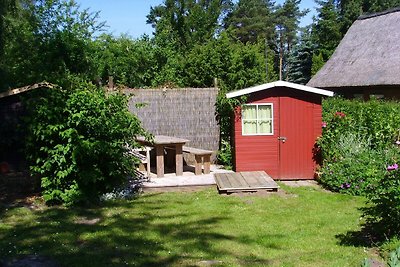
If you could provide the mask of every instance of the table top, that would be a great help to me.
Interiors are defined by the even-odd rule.
[[[149,144],[160,145],[184,144],[190,140],[175,137],[160,135],[155,135],[154,138],[153,143],[146,141],[144,137],[141,136],[136,138],[137,141],[143,143]]]

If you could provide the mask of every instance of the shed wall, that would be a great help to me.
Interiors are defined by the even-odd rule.
[[[318,160],[314,147],[315,141],[321,134],[322,111],[321,102],[321,96],[314,94],[286,88],[278,88],[270,90],[263,91],[252,94],[246,103],[272,103],[274,107],[274,131],[272,136],[265,135],[261,136],[243,136],[240,108],[239,106],[235,114],[234,131],[234,135],[235,167],[236,171],[257,171],[261,170],[265,171],[274,178],[287,179],[312,179]],[[290,139],[285,143],[278,141],[278,137],[285,134]],[[284,114],[286,118],[286,122],[280,120]],[[291,128],[290,133],[280,131],[286,131]],[[280,168],[287,168],[288,162],[290,170]],[[290,125],[280,125],[287,122]],[[286,105],[282,105],[285,100]]]

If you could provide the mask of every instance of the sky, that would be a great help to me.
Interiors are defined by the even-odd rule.
[[[75,0],[81,7],[83,9],[89,8],[90,12],[100,11],[100,21],[105,21],[108,26],[107,31],[115,36],[119,36],[121,34],[126,34],[134,38],[138,38],[145,34],[152,36],[153,29],[150,25],[146,24],[146,17],[150,11],[150,7],[159,5],[163,3],[163,0]],[[309,25],[312,21],[312,18],[315,13],[315,4],[314,0],[302,0],[300,6],[301,10],[306,8],[311,9],[307,16],[302,19],[301,26]],[[281,4],[285,0],[276,0],[276,4]]]

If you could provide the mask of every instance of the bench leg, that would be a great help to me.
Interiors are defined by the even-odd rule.
[[[202,156],[198,155],[195,155],[195,175],[201,175],[202,173]]]
[[[203,156],[204,162],[203,161],[204,166],[204,174],[209,174],[210,172],[210,155],[205,155]]]
[[[160,145],[157,145],[156,148],[156,152],[157,176],[159,178],[164,177],[164,147]]]

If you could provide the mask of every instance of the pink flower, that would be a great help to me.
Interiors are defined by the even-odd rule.
[[[395,143],[396,145],[400,145],[400,141],[398,139]]]
[[[322,122],[322,128],[326,128],[327,127],[327,123],[326,122]]]
[[[396,163],[392,165],[389,165],[387,168],[388,172],[389,171],[397,170],[398,169],[398,165]]]

